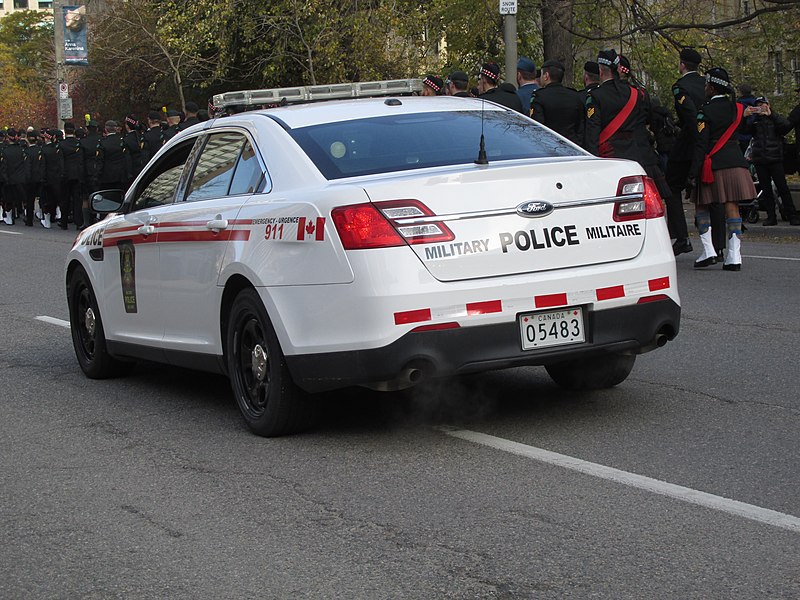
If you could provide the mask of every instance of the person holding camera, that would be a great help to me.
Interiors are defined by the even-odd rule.
[[[772,187],[773,181],[782,201],[784,214],[792,225],[800,225],[800,216],[795,209],[784,171],[783,152],[783,136],[791,130],[792,126],[789,120],[773,112],[766,97],[761,96],[755,99],[754,106],[744,109],[744,115],[751,118],[745,122],[744,132],[752,136],[750,144],[751,160],[755,168],[762,193],[761,207],[767,211],[767,219],[761,224],[768,227],[777,225],[776,207]]]

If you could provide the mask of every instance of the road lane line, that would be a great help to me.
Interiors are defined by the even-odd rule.
[[[442,427],[438,429],[449,436],[536,460],[625,485],[730,514],[791,531],[800,533],[800,518],[787,514],[647,477],[535,447],[473,431]]]
[[[47,316],[36,316],[35,319],[43,322],[60,326],[65,328],[70,329],[70,323],[67,321]]]
[[[13,235],[23,235],[23,233],[21,232],[10,231],[2,229],[0,229],[0,233],[8,234]]]
[[[743,255],[742,254],[743,258],[762,259],[776,260],[795,261],[800,261],[800,258],[785,257],[765,256],[747,255]]]

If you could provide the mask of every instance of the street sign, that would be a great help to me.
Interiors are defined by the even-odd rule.
[[[64,82],[60,82],[59,85],[59,98],[61,99],[65,99],[69,98],[69,88],[68,83]]]
[[[59,102],[59,119],[64,120],[73,118],[73,113],[72,98],[61,98]]]
[[[499,15],[517,15],[517,0],[500,0],[499,9]]]

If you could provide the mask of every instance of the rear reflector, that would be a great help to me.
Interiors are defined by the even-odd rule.
[[[567,293],[556,294],[536,296],[534,299],[536,308],[545,308],[563,306],[567,304]]]
[[[596,291],[596,297],[598,301],[608,300],[617,298],[621,298],[625,296],[625,292],[623,284],[618,286],[614,286],[603,288],[598,288]]]
[[[432,319],[430,308],[425,309],[422,309],[400,312],[394,314],[395,325],[408,324],[429,321]]]
[[[492,301],[470,303],[466,303],[467,314],[471,316],[485,314],[497,313],[502,312],[502,301],[498,300]]]
[[[443,323],[419,326],[411,330],[411,332],[420,332],[431,331],[446,330],[460,328],[459,323],[455,322],[449,322]]]
[[[670,287],[669,277],[661,277],[663,278],[653,279],[648,281],[649,290],[654,291],[666,289]]]
[[[669,296],[662,294],[647,296],[639,298],[636,304],[642,304],[651,302],[669,300]]]

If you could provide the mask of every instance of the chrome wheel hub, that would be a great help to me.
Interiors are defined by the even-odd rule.
[[[256,345],[253,349],[251,355],[252,372],[257,381],[262,382],[264,381],[267,375],[268,363],[267,353],[261,345]]]
[[[94,313],[91,307],[88,307],[85,313],[85,328],[89,336],[93,337],[95,335],[96,325],[96,318]]]

